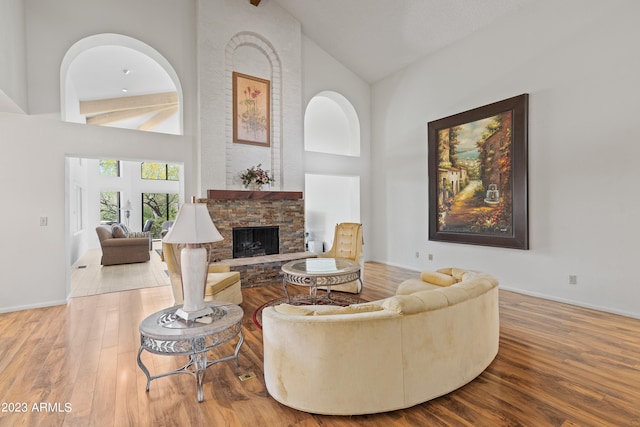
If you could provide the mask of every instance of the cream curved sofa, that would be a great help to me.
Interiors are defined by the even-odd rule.
[[[489,274],[455,268],[447,268],[433,272],[423,271],[420,279],[410,279],[400,285],[395,296],[374,302],[357,304],[346,307],[328,306],[294,306],[286,304],[265,308],[262,313],[264,353],[264,373],[267,390],[275,400],[287,406],[310,413],[340,415],[368,414],[407,408],[453,391],[474,379],[490,364],[497,354],[499,338],[498,281]]]

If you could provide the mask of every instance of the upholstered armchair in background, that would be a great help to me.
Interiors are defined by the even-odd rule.
[[[235,304],[241,304],[243,300],[241,289],[240,273],[230,271],[230,267],[226,264],[222,263],[209,263],[204,301],[223,301]],[[162,250],[169,274],[175,305],[183,304],[183,292],[180,261],[180,251],[183,245],[174,244],[162,242]]]
[[[363,243],[363,237],[362,224],[346,222],[335,225],[334,240],[331,249],[327,252],[319,254],[318,257],[331,258],[338,258],[347,259],[359,263],[362,272],[364,265],[362,253]],[[353,293],[360,293],[362,289],[362,284],[360,279],[352,282],[341,285],[331,287],[331,291],[337,291]]]

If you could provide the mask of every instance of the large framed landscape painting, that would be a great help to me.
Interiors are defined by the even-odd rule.
[[[428,123],[429,230],[429,240],[522,249],[528,249],[527,163],[528,125],[528,94],[523,94]]]
[[[233,98],[233,142],[236,143],[256,145],[270,147],[270,81],[251,76],[244,74],[233,72],[232,76],[233,82],[232,86]]]

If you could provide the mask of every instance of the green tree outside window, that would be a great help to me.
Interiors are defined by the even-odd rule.
[[[169,220],[175,220],[179,207],[179,195],[177,194],[149,193],[142,193],[142,200],[143,209],[142,216],[142,226],[148,220],[152,220],[151,233],[154,238],[161,238],[162,222]]]
[[[104,176],[108,176],[119,177],[120,175],[120,162],[117,160],[107,160],[101,159],[99,162],[99,166],[100,174]]]
[[[120,222],[120,192],[100,192],[100,222]]]
[[[178,181],[180,178],[180,170],[178,165],[172,165],[163,163],[145,162],[141,164],[141,179],[158,180],[167,180]]]

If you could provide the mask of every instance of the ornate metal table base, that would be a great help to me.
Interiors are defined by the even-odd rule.
[[[298,260],[287,263],[282,266],[283,278],[283,288],[288,302],[291,301],[287,288],[287,283],[309,287],[310,299],[312,303],[316,301],[317,297],[317,290],[318,286],[324,286],[327,290],[327,298],[331,300],[331,286],[343,284],[358,280],[362,283],[360,273],[360,267],[358,263],[349,260],[336,258],[307,258],[309,259]]]
[[[138,365],[147,377],[146,391],[149,391],[151,381],[160,378],[177,374],[191,374],[196,378],[198,403],[203,401],[203,392],[202,385],[206,369],[211,365],[234,359],[238,367],[238,355],[244,340],[244,333],[242,327],[242,309],[236,305],[216,303],[207,303],[213,310],[212,314],[187,323],[175,315],[176,307],[172,307],[153,314],[145,319],[140,325],[141,344],[137,358]],[[149,371],[142,361],[141,356],[143,350],[160,355],[189,355],[189,361],[183,366],[173,371],[151,376]],[[231,340],[236,336],[240,336],[235,348],[234,354],[216,360],[208,360],[207,352],[212,349]]]

